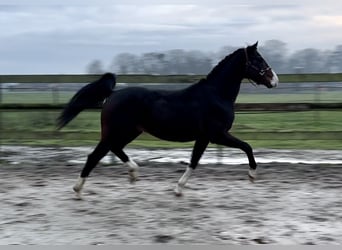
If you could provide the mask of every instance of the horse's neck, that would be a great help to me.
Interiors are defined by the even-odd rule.
[[[216,77],[213,78],[210,82],[217,90],[218,94],[223,98],[230,101],[235,102],[240,90],[241,83],[243,79],[243,72],[244,68],[238,65],[238,64],[233,66],[230,70],[226,72],[222,72],[221,74]]]
[[[216,89],[218,93],[223,99],[235,102],[240,90],[241,83],[244,76],[245,67],[245,63],[244,58],[242,59],[240,54],[236,53],[232,55],[226,63],[230,64],[220,68],[215,69],[209,74],[207,79],[212,86]]]

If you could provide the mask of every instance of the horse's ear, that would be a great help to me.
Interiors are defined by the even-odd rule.
[[[251,50],[256,51],[257,50],[258,42],[258,40],[256,43],[250,46]]]
[[[256,51],[257,50],[258,42],[258,40],[256,43],[247,47],[248,52],[252,53]]]
[[[256,50],[258,45],[258,41],[253,45],[251,46]]]

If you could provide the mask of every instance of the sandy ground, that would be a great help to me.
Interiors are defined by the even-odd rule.
[[[259,164],[259,175],[256,183],[249,183],[247,176],[248,167],[245,163],[231,165],[216,163],[202,163],[191,177],[182,197],[174,197],[173,188],[186,167],[184,164],[175,162],[155,162],[154,152],[143,151],[140,159],[136,154],[135,159],[141,166],[139,181],[131,185],[128,180],[127,170],[117,163],[112,165],[105,161],[95,169],[85,186],[83,198],[78,200],[71,189],[82,168],[87,150],[64,148],[57,149],[47,148],[3,147],[0,156],[0,201],[0,244],[155,244],[159,243],[178,244],[273,244],[281,245],[304,244],[342,244],[342,165],[335,162],[311,164],[278,162],[266,162]],[[169,151],[168,158],[175,152]]]

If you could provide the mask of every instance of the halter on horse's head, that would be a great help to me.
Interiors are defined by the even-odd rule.
[[[272,69],[262,57],[257,50],[257,44],[259,43],[255,43],[255,44],[244,49],[246,60],[246,64],[245,77],[258,85],[264,85],[269,88],[272,88],[277,86],[279,82],[279,80],[276,74]]]

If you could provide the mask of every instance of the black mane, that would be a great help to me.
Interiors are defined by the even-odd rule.
[[[235,56],[239,51],[240,53],[241,49],[238,50],[237,50],[228,55],[217,64],[206,77],[208,81],[215,80],[217,80],[214,78],[224,70],[224,68],[230,67],[228,66],[235,63],[233,62],[235,61],[231,60],[233,56]]]

